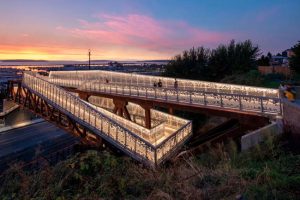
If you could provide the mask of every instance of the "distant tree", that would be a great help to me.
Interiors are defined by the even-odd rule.
[[[289,56],[287,55],[287,51],[284,51],[280,54],[284,57],[285,57]]]
[[[233,40],[227,45],[221,45],[216,49],[212,51],[208,68],[210,71],[211,80],[217,81],[222,79],[226,76],[236,74],[245,73],[256,68],[256,59],[259,54],[259,49],[256,45],[255,47],[249,39],[243,42],[237,43]]]
[[[174,57],[169,63],[166,68],[165,75],[168,76],[197,79],[204,80],[218,81],[222,79],[227,75],[238,74],[250,71],[256,67],[256,59],[259,54],[259,48],[253,45],[251,41],[247,40],[243,42],[237,43],[233,40],[227,45],[219,45],[216,49],[212,50],[206,49],[203,47],[195,48],[185,51],[181,54]]]
[[[180,78],[201,79],[207,80],[206,76],[207,66],[209,60],[210,54],[210,50],[203,47],[198,47],[197,49],[193,48],[189,50],[184,51],[181,55],[177,55],[167,64],[165,74],[167,76],[177,77]]]
[[[276,56],[283,56],[279,53],[277,53]]]
[[[272,54],[269,52],[268,51],[267,56],[269,59],[270,61],[272,57]]]
[[[300,74],[300,41],[297,41],[299,42],[290,49],[294,52],[294,54],[290,59],[290,64],[291,68],[295,70],[296,72]]]
[[[262,55],[257,61],[257,65],[260,66],[269,66],[270,65],[270,61],[268,56],[266,56]]]

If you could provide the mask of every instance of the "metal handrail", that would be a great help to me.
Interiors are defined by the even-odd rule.
[[[100,70],[93,70],[91,71],[56,71],[50,72],[49,77],[53,79],[60,78],[70,80],[74,79],[79,80],[102,80],[107,79],[111,82],[119,82],[123,84],[138,85],[153,85],[154,81],[158,82],[159,78],[163,83],[165,85],[172,87],[174,86],[174,78],[157,76],[153,76],[136,74],[132,74],[121,72],[116,72]],[[194,90],[200,87],[205,90],[213,89],[218,91],[216,92],[226,91],[230,91],[235,93],[239,91],[242,93],[251,93],[256,92],[261,93],[256,96],[267,96],[278,97],[279,95],[278,89],[275,89],[259,87],[241,85],[222,83],[212,82],[195,80],[181,79],[177,79],[178,87],[185,89],[188,87],[192,87]]]
[[[227,97],[233,97],[229,100],[236,98],[239,102],[240,106],[234,110],[243,110],[249,111],[248,109],[244,109],[242,101],[245,101],[250,99],[254,99],[257,101],[257,105],[260,106],[260,112],[263,113],[276,114],[281,113],[281,99],[279,98],[258,96],[247,95],[239,94],[219,93],[203,91],[196,92],[186,91],[180,91],[175,89],[171,89],[151,87],[141,86],[121,85],[106,83],[99,82],[99,81],[95,81],[86,82],[78,88],[87,91],[97,91],[101,90],[107,93],[116,94],[120,93],[116,91],[121,91],[120,94],[124,95],[131,96],[132,91],[137,91],[135,95],[151,99],[160,99],[178,102],[181,102],[179,98],[175,100],[169,98],[175,96],[168,96],[168,93],[172,93],[177,95],[185,93],[189,96],[189,104],[195,104],[203,105],[198,103],[193,103],[192,95],[200,93],[199,97],[203,98],[204,105],[208,106],[212,106],[206,104],[210,102],[206,102],[205,96],[211,95],[224,100],[228,100]],[[270,103],[267,101],[273,101],[274,104],[277,108],[275,112],[272,112],[266,109],[264,103]],[[232,109],[235,107],[225,106],[220,102],[217,107]],[[158,98],[156,94],[158,92],[163,93],[165,97],[161,98]],[[153,96],[147,95],[147,91],[154,91],[155,95]],[[60,84],[60,81],[56,79],[57,80],[52,80],[55,84]],[[129,94],[124,92],[127,88],[130,92]],[[250,111],[253,111],[257,112],[257,109],[250,109]],[[140,95],[145,93],[146,91],[146,95]],[[276,106],[276,102],[278,105]],[[213,105],[216,106],[218,105]]]
[[[70,93],[69,93],[62,88],[56,85],[51,84],[50,82],[46,81],[47,82],[53,86],[51,87],[54,87],[64,92],[65,92],[65,94],[70,96],[73,97],[74,97],[75,101],[80,102],[85,106],[96,112],[97,114],[111,122],[113,124],[121,127],[121,125],[111,119],[97,110],[93,108],[89,105],[74,95]],[[138,138],[150,146],[154,147],[152,144],[135,134],[131,132],[131,131],[126,128],[123,128],[127,131],[132,134],[133,137],[137,137]],[[43,96],[47,98],[47,97],[40,93],[35,90],[32,90],[27,84],[23,82],[22,83],[26,86],[30,88],[28,89],[31,89],[31,92],[38,93]],[[60,105],[54,102],[57,105],[62,108]],[[44,79],[43,81],[45,81]]]

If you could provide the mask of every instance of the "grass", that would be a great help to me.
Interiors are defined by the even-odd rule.
[[[241,196],[247,199],[299,199],[300,195],[300,156],[284,151],[272,138],[263,144],[256,147],[249,152],[239,153],[235,144],[231,142],[226,145],[221,144],[210,148],[204,153],[178,159],[155,170],[147,168],[126,157],[118,157],[106,152],[88,151],[84,153],[80,153],[52,167],[47,166],[41,170],[32,172],[24,171],[16,164],[0,176],[0,199],[55,199],[59,200],[70,199],[234,199]]]

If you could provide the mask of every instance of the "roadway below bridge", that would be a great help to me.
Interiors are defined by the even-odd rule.
[[[25,163],[35,159],[37,154],[40,156],[46,157],[54,152],[58,152],[66,147],[73,146],[79,142],[78,138],[74,137],[63,130],[50,123],[44,121],[39,123],[19,128],[14,129],[0,133],[0,171],[9,167],[10,163],[23,161]]]

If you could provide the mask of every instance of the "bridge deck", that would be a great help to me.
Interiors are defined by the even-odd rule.
[[[75,92],[85,92],[89,95],[107,97],[109,98],[116,97],[122,98],[132,102],[152,102],[153,105],[158,105],[167,107],[170,105],[175,105],[180,108],[184,108],[188,107],[212,111],[224,111],[252,115],[271,116],[275,116],[281,113],[281,100],[278,98],[260,97],[245,95],[228,94],[205,92],[179,91],[157,88],[134,87],[121,85],[109,84],[90,82],[91,83],[86,83],[81,87],[77,89],[65,87],[67,90]],[[64,86],[63,84],[56,80],[56,84]]]
[[[83,91],[97,93],[118,95],[128,97],[134,97],[145,98],[151,101],[157,101],[160,103],[174,103],[186,105],[188,104],[196,107],[201,106],[207,108],[227,110],[230,111],[234,110],[239,111],[243,111],[249,113],[258,113],[262,115],[277,115],[282,113],[281,99],[280,101],[278,90],[268,88],[264,88],[236,85],[209,82],[178,79],[178,88],[174,89],[174,79],[170,78],[151,76],[112,72],[96,70],[97,71],[86,71],[50,72],[49,81],[58,85],[68,87],[73,87]],[[158,80],[161,80],[163,87],[153,87],[153,83]]]
[[[187,120],[181,119],[173,116],[168,119],[173,123],[170,124],[177,124],[174,129],[165,122],[166,128],[158,129],[155,127],[152,129],[146,129],[141,126],[129,122],[125,119],[111,113],[106,112],[102,109],[94,106],[84,101],[61,88],[35,76],[37,74],[25,73],[22,82],[23,87],[28,89],[29,91],[43,99],[52,106],[58,109],[66,115],[74,119],[83,126],[87,127],[92,132],[109,142],[132,157],[145,163],[154,166],[162,162],[190,137],[191,133],[191,122]],[[162,130],[163,132],[162,137],[154,142],[142,136],[144,134],[148,134],[152,137],[157,137]],[[163,114],[157,116],[165,117]]]

